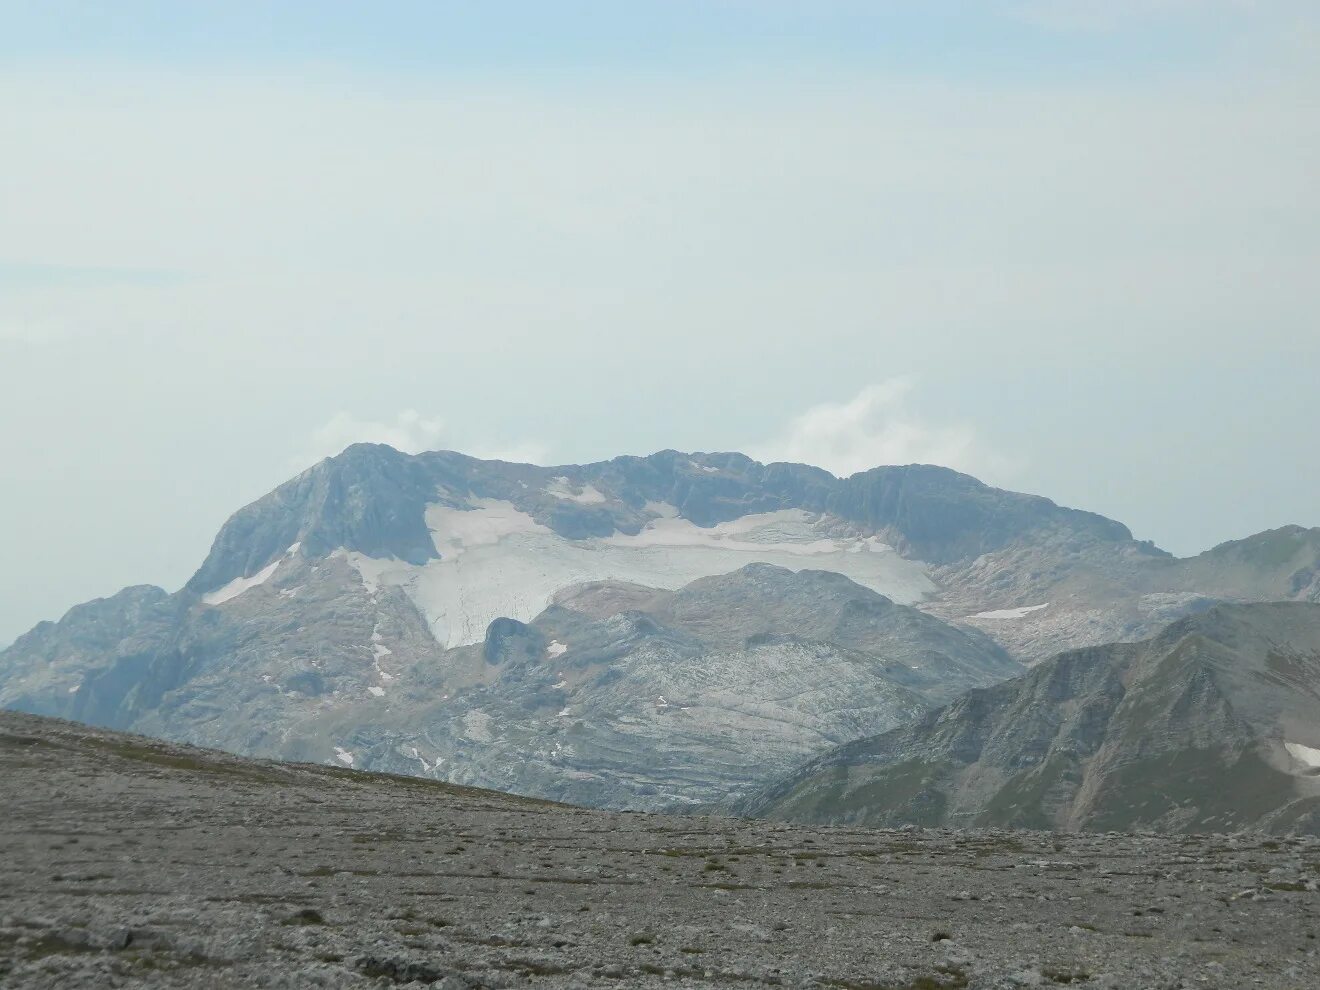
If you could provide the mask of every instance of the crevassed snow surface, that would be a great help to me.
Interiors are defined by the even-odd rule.
[[[401,587],[422,612],[438,642],[449,648],[481,641],[490,622],[501,615],[527,622],[541,612],[559,590],[582,581],[613,579],[673,590],[697,578],[727,573],[752,562],[766,562],[792,569],[824,569],[838,572],[901,603],[913,603],[936,589],[920,562],[906,560],[876,537],[839,536],[849,528],[836,518],[793,509],[750,515],[706,529],[680,517],[672,506],[650,506],[658,515],[636,535],[614,534],[607,538],[566,540],[505,501],[474,498],[471,511],[433,504],[425,514],[440,559],[419,566],[392,559],[369,558],[354,550],[344,553],[370,591],[381,585]]]
[[[1285,748],[1293,758],[1309,767],[1320,767],[1320,748],[1314,748],[1299,743],[1285,742]]]
[[[975,614],[969,617],[976,619],[1014,619],[1023,618],[1028,614],[1048,607],[1049,603],[1044,603],[1037,605],[988,611]]]

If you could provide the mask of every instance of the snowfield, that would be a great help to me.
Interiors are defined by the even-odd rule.
[[[221,587],[203,595],[202,600],[205,604],[214,606],[223,604],[235,598],[254,587],[264,584],[276,571],[285,559],[298,553],[301,548],[301,542],[296,542],[285,550],[284,555],[271,563],[252,576],[235,578]],[[286,596],[293,597],[297,588]]]
[[[283,558],[273,562],[252,576],[236,578],[214,591],[204,594],[202,599],[205,604],[215,606],[223,604],[235,598],[254,587],[258,586],[264,583],[274,574]]]
[[[1285,748],[1292,757],[1309,768],[1320,768],[1320,749],[1293,742],[1285,742]]]
[[[503,500],[474,499],[471,511],[433,504],[425,515],[439,558],[420,566],[393,559],[371,558],[357,552],[344,552],[372,594],[380,586],[402,587],[426,618],[438,643],[449,648],[481,641],[490,622],[501,615],[527,622],[539,614],[562,588],[585,581],[613,579],[673,590],[697,578],[727,573],[753,562],[767,562],[794,570],[817,569],[836,571],[905,605],[915,602],[936,590],[921,563],[907,560],[877,538],[847,535],[852,529],[836,518],[795,509],[750,515],[706,529],[680,517],[674,506],[652,505],[656,517],[636,535],[616,533],[606,538],[567,540]]]

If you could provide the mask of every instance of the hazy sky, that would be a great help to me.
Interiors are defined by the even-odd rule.
[[[844,473],[882,462],[936,461],[1125,521],[1140,536],[1184,555],[1280,523],[1320,524],[1320,387],[1320,5],[1311,0],[811,0],[389,2],[0,2],[0,643],[77,602],[132,583],[183,584],[228,513],[354,439],[566,463],[671,447],[807,460]]]

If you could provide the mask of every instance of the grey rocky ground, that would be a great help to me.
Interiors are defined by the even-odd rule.
[[[0,981],[4,987],[371,987],[768,986],[899,988],[1052,986],[1305,988],[1320,985],[1320,839],[1283,836],[1062,834],[995,830],[869,830],[589,811],[424,781],[314,766],[261,763],[14,713],[0,713]]]

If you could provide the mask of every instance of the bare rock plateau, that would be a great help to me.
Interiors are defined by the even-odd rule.
[[[12,988],[143,987],[509,987],[774,986],[834,988],[1183,987],[1320,987],[1320,839],[1285,835],[1062,833],[996,829],[865,829],[588,810],[431,781],[322,766],[255,761],[24,714],[0,711],[0,986]]]

